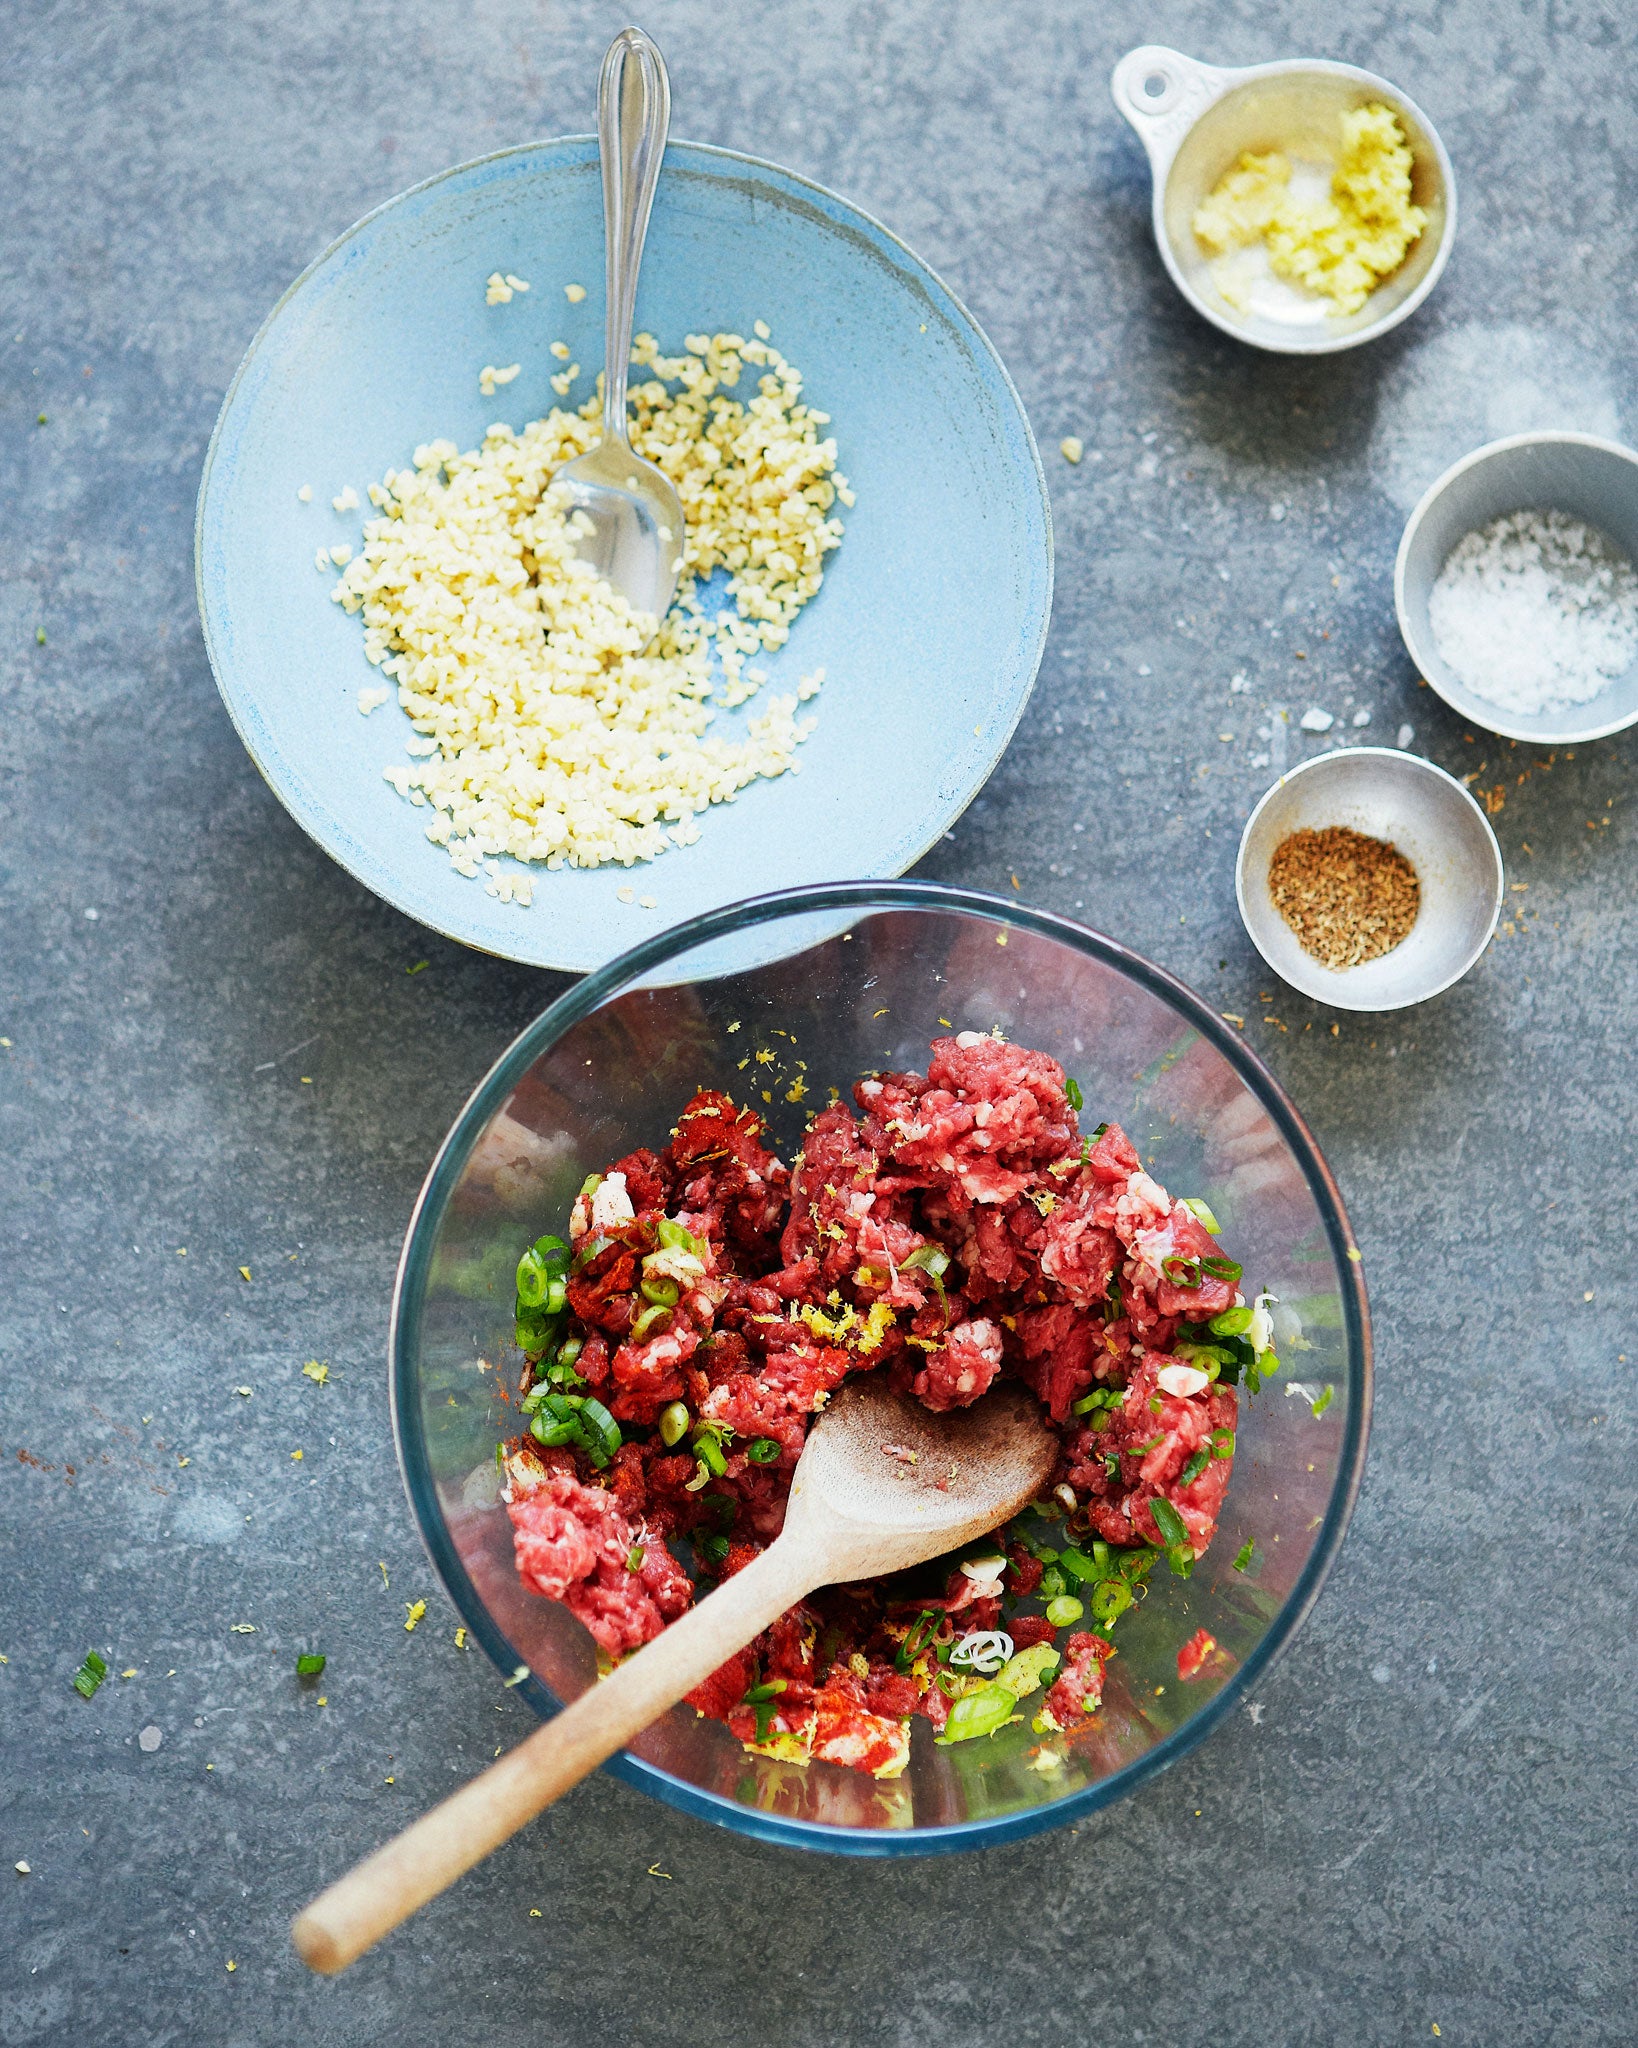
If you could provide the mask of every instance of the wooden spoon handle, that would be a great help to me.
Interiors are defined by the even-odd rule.
[[[291,1932],[299,1954],[312,1969],[328,1975],[340,1971],[484,1857],[651,1723],[825,1577],[825,1563],[812,1544],[779,1541],[489,1768],[331,1885],[296,1918]]]

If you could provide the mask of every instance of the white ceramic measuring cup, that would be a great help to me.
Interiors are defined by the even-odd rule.
[[[1116,64],[1110,83],[1115,104],[1143,142],[1153,175],[1153,228],[1161,256],[1181,294],[1205,318],[1233,337],[1272,352],[1307,355],[1336,352],[1375,338],[1404,320],[1429,294],[1444,268],[1456,228],[1454,171],[1441,141],[1422,109],[1389,82],[1357,67],[1321,60],[1289,60],[1236,69],[1208,66],[1162,45],[1132,50]],[[1243,151],[1280,149],[1295,161],[1334,161],[1341,114],[1377,100],[1394,108],[1412,151],[1412,198],[1429,219],[1402,266],[1374,290],[1358,313],[1338,317],[1327,301],[1271,278],[1252,283],[1248,306],[1232,305],[1220,289],[1191,225],[1197,208]]]

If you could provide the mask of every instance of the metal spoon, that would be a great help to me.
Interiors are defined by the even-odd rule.
[[[969,1408],[939,1415],[888,1388],[880,1373],[847,1382],[814,1425],[796,1468],[782,1531],[772,1545],[509,1753],[322,1893],[293,1923],[294,1944],[311,1969],[338,1972],[511,1836],[815,1588],[904,1569],[993,1532],[1046,1486],[1059,1448],[1033,1396],[1015,1382],[994,1389]]]
[[[570,487],[573,507],[591,523],[576,549],[633,607],[658,622],[671,606],[682,562],[685,530],[682,506],[673,484],[658,467],[631,450],[627,429],[626,400],[636,291],[645,236],[668,133],[670,98],[665,64],[652,39],[635,27],[621,30],[605,55],[599,83],[599,134],[606,234],[606,336],[602,438],[594,448],[560,468],[554,480]]]

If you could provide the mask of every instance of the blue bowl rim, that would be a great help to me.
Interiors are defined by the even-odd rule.
[[[1302,1167],[1320,1209],[1338,1273],[1348,1351],[1354,1363],[1338,1470],[1322,1529],[1300,1577],[1254,1652],[1214,1697],[1146,1755],[1093,1786],[1024,1812],[939,1827],[896,1829],[848,1828],[772,1815],[705,1791],[623,1750],[602,1768],[669,1805],[753,1839],[822,1852],[869,1856],[944,1853],[1020,1840],[1109,1806],[1178,1760],[1221,1724],[1282,1652],[1315,1603],[1343,1540],[1364,1473],[1372,1397],[1372,1345],[1361,1261],[1337,1186],[1307,1126],[1269,1069],[1204,1000],[1166,970],[1088,926],[990,895],[927,882],[867,881],[812,886],[755,897],[700,916],[645,941],[580,980],[517,1036],[464,1104],[429,1170],[408,1224],[392,1295],[387,1360],[393,1433],[406,1494],[429,1558],[466,1624],[498,1669],[512,1675],[512,1654],[455,1550],[437,1500],[410,1380],[419,1337],[421,1289],[427,1254],[422,1227],[444,1202],[468,1159],[471,1144],[540,1053],[622,987],[704,942],[787,915],[807,912],[924,909],[978,916],[1056,940],[1119,970],[1170,1005],[1223,1055],[1270,1116]],[[517,1688],[544,1720],[562,1704],[533,1673]]]
[[[374,895],[443,936],[481,952],[551,969],[552,965],[497,950],[428,916],[423,908],[408,909],[342,853],[319,838],[307,820],[291,806],[240,718],[228,690],[205,585],[206,508],[217,458],[241,385],[286,307],[349,242],[391,210],[449,180],[508,159],[556,152],[599,152],[596,135],[575,133],[513,144],[449,166],[397,192],[363,214],[326,245],[284,289],[255,332],[225,392],[205,454],[196,501],[194,531],[195,598],[206,652],[222,703],[248,755],[273,794],[314,842]],[[1055,579],[1055,546],[1051,505],[1044,467],[1027,408],[999,352],[967,305],[930,264],[887,226],[846,196],[777,163],[728,148],[672,136],[666,154],[697,156],[766,176],[812,198],[820,212],[833,208],[885,242],[944,296],[1016,410],[1031,463],[1042,523],[1044,583],[1033,647],[1024,654],[1029,678],[1004,729],[996,727],[991,755],[963,801],[902,864],[900,875],[922,858],[986,786],[1006,750],[1033,692],[1050,630]],[[583,971],[574,965],[556,971]]]

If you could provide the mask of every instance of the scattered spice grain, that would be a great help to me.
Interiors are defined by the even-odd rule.
[[[1305,829],[1289,834],[1273,852],[1268,878],[1270,898],[1307,953],[1334,971],[1350,968],[1389,953],[1409,935],[1420,909],[1420,886],[1415,867],[1395,846],[1345,827],[1333,826],[1318,830]]]

